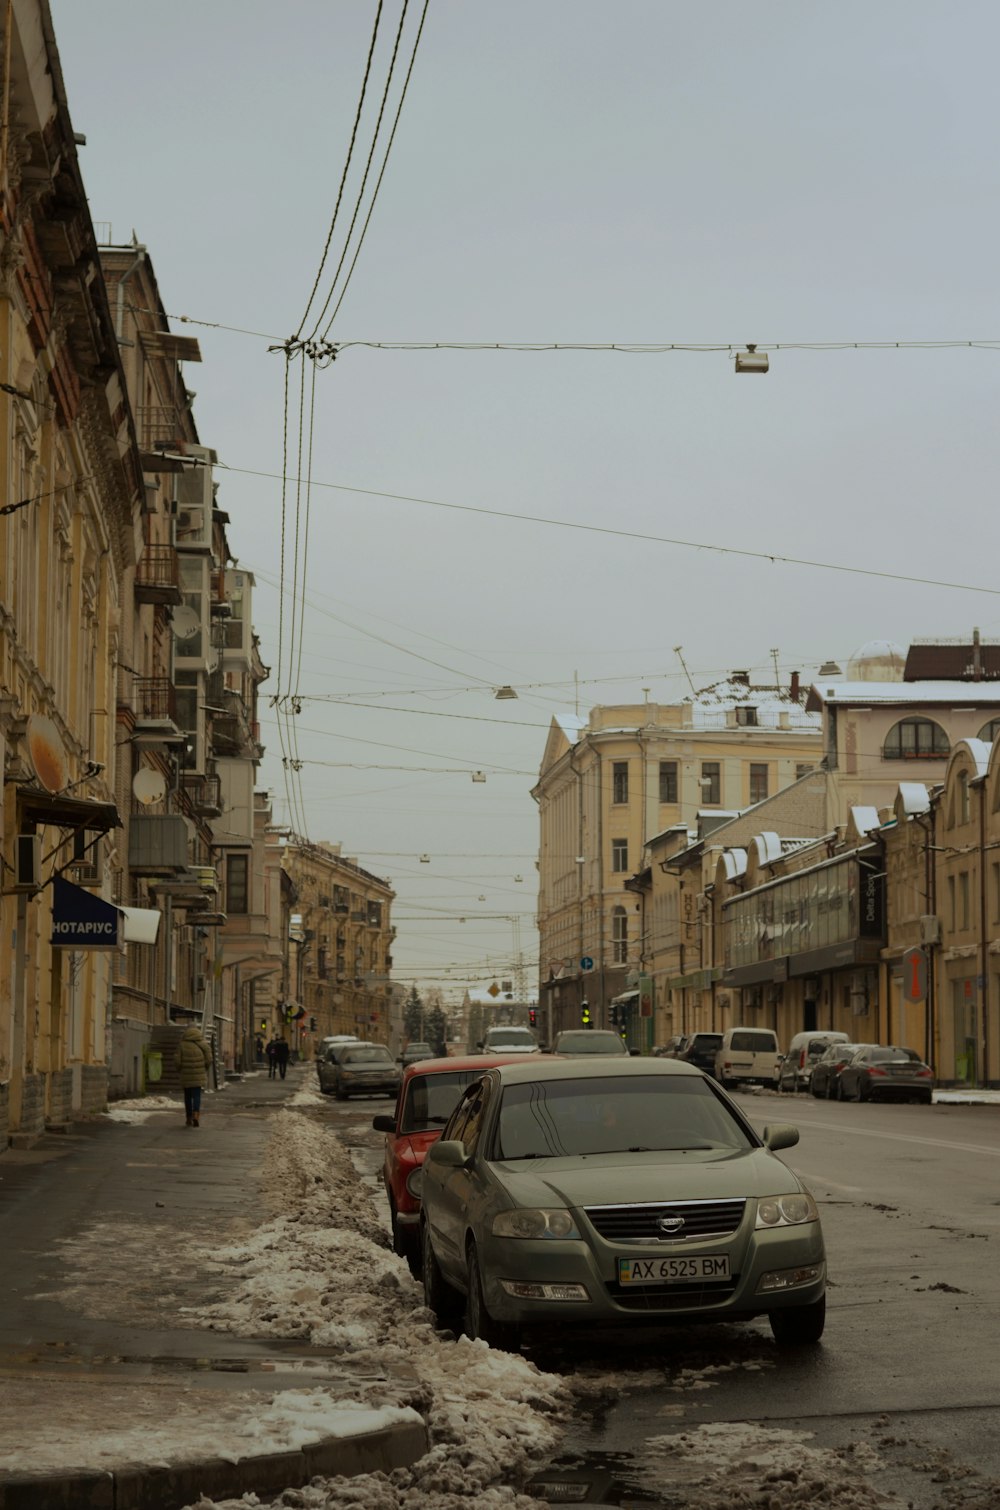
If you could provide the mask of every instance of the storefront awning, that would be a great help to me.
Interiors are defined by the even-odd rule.
[[[105,832],[122,826],[116,804],[50,793],[39,788],[20,786],[17,795],[19,820],[58,827],[70,827]]]
[[[638,989],[631,989],[616,996],[611,999],[611,1005],[627,1005],[638,1000],[640,993]]]

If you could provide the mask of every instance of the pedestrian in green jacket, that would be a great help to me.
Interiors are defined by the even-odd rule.
[[[175,1065],[183,1088],[187,1126],[199,1127],[201,1094],[207,1083],[207,1073],[212,1061],[212,1051],[197,1025],[191,1025],[184,1032],[177,1046],[175,1057]]]

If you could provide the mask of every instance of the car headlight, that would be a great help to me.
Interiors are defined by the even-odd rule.
[[[813,1221],[818,1221],[819,1217],[815,1201],[807,1191],[758,1199],[755,1225],[757,1229],[763,1229],[800,1224]]]
[[[422,1172],[422,1167],[418,1167],[412,1171],[407,1177],[405,1183],[406,1189],[410,1196],[416,1200],[420,1200],[421,1196]]]
[[[499,1213],[493,1218],[492,1235],[524,1239],[543,1238],[570,1239],[580,1237],[570,1213],[562,1208],[517,1208]]]

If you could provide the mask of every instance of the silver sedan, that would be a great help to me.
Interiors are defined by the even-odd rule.
[[[599,1323],[648,1325],[652,1322],[742,1320],[765,1314],[779,1344],[815,1343],[824,1327],[826,1265],[822,1232],[814,1199],[774,1152],[799,1141],[796,1128],[774,1125],[760,1139],[729,1097],[702,1071],[676,1060],[580,1059],[498,1066],[470,1085],[424,1165],[421,1220],[425,1298],[443,1326],[463,1320],[467,1333],[498,1346],[517,1347],[521,1329],[536,1323],[580,1328]]]

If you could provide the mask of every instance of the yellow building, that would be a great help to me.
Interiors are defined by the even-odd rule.
[[[540,828],[538,922],[540,937],[540,1010],[543,1035],[579,1024],[585,1001],[595,1027],[609,1023],[612,1001],[625,996],[622,1009],[652,1012],[645,982],[651,948],[631,879],[644,864],[645,845],[668,829],[694,829],[700,813],[723,820],[803,777],[821,759],[820,718],[803,708],[796,676],[788,688],[753,686],[747,673],[735,672],[730,678],[672,706],[645,704],[594,708],[586,720],[554,718],[533,795],[538,803]],[[652,1018],[644,1018],[643,1040],[652,1042]]]

